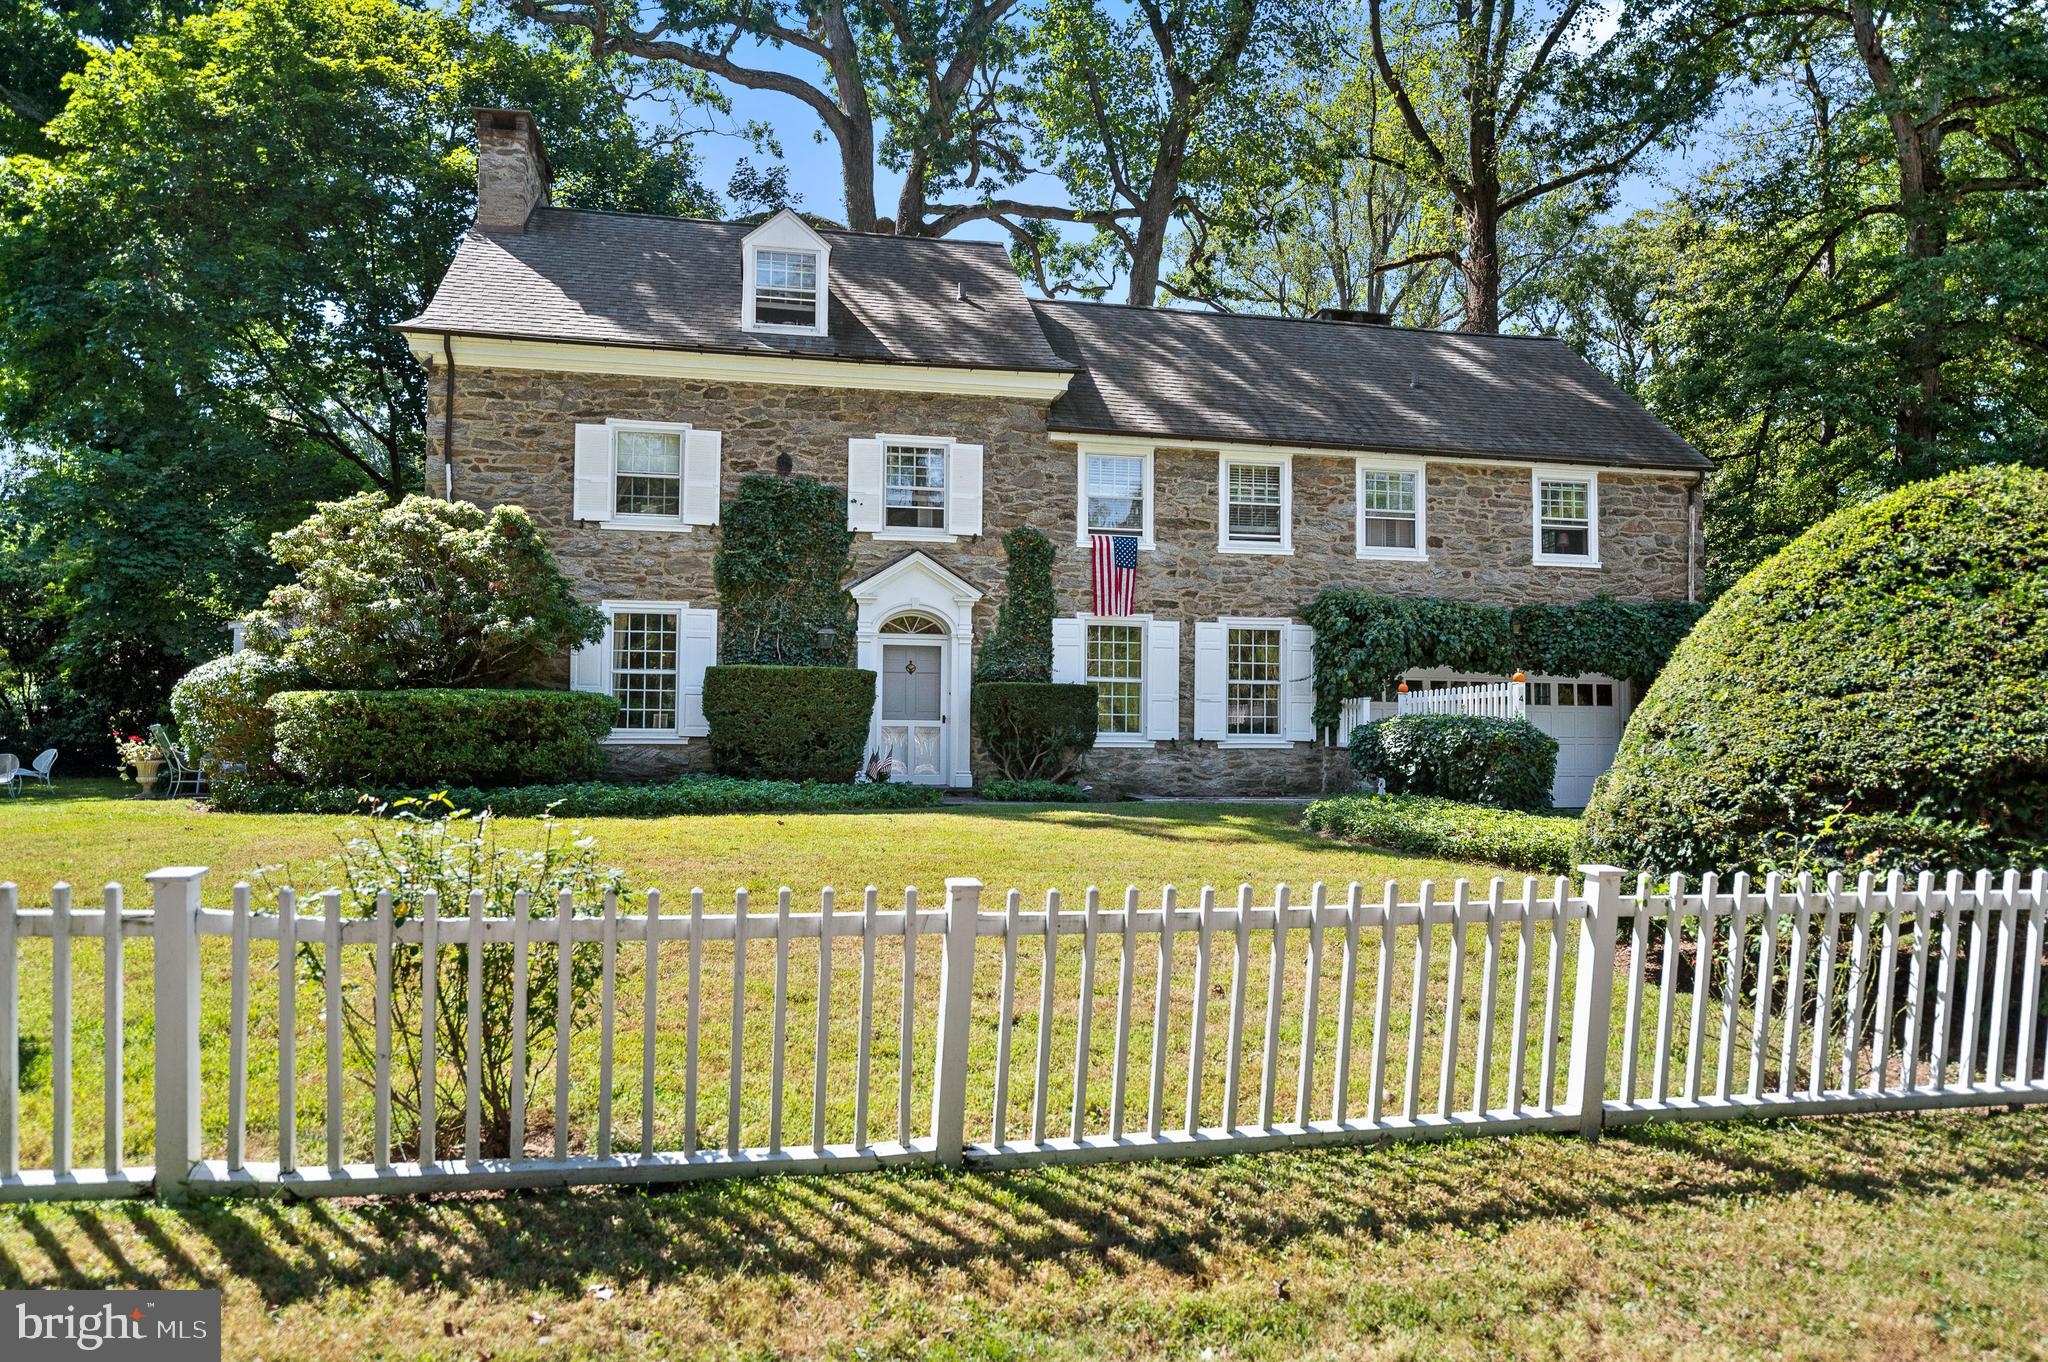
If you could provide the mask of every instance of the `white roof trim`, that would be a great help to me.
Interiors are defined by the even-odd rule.
[[[849,585],[848,592],[857,602],[874,601],[886,591],[903,583],[906,578],[919,579],[962,604],[979,602],[984,593],[919,549]]]

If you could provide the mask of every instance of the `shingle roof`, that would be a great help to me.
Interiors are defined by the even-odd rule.
[[[936,366],[1062,371],[1070,367],[1048,348],[1002,247],[990,242],[914,239],[825,231],[832,248],[828,336],[763,335],[741,330],[742,241],[754,224],[545,208],[535,211],[522,234],[468,232],[427,310],[398,329],[521,338],[761,354],[775,353]]]
[[[1054,350],[1082,369],[1051,409],[1053,430],[1398,452],[1479,454],[1506,458],[1701,471],[1711,466],[1704,457],[1563,343],[1545,338],[1479,335],[1166,309],[1036,300],[1031,304]]]

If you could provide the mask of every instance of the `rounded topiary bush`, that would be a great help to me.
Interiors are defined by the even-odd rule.
[[[1735,584],[1677,650],[1629,723],[1615,764],[1597,787],[1583,823],[1590,854],[1633,868],[1668,871],[1806,866],[1913,867],[2039,862],[2048,841],[2048,472],[1988,466],[1913,485],[1824,521]]]
[[[177,682],[170,695],[170,706],[182,740],[193,750],[214,781],[241,779],[260,781],[278,778],[274,755],[274,716],[265,703],[275,694],[305,685],[306,677],[299,667],[281,658],[251,651],[220,656],[193,669]]]
[[[1360,777],[1386,779],[1388,793],[1422,795],[1520,810],[1549,809],[1559,745],[1529,721],[1456,714],[1392,716],[1359,726],[1351,734],[1349,760]]]

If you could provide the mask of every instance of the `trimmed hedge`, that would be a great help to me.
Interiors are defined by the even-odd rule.
[[[301,669],[280,658],[252,651],[220,656],[191,670],[173,686],[169,703],[183,741],[196,750],[213,780],[272,780],[280,775],[274,758],[274,716],[266,703],[276,694],[305,685],[307,678]]]
[[[1351,735],[1348,760],[1360,777],[1384,777],[1389,793],[1426,795],[1505,808],[1539,810],[1550,808],[1550,792],[1555,776],[1558,743],[1527,721],[1452,714],[1393,716],[1359,726]]]
[[[998,779],[983,783],[976,792],[985,800],[1004,802],[1088,802],[1092,797],[1089,792],[1077,784],[1046,780],[1018,780]]]
[[[560,817],[658,818],[671,816],[774,812],[835,812],[918,809],[939,806],[944,792],[938,787],[894,782],[853,784],[734,779],[708,776],[687,776],[665,783],[632,785],[601,782],[520,786],[500,789],[448,788],[313,789],[283,784],[249,785],[215,797],[215,808],[235,812],[342,814],[361,813],[366,800],[389,804],[408,799],[420,804],[440,795],[455,809],[491,809],[505,817],[532,817],[551,810]]]
[[[1585,819],[1589,847],[1597,858],[1661,873],[1844,867],[1873,870],[2040,864],[2048,845],[2048,471],[1982,466],[1911,486],[1830,517],[1733,585],[1678,650],[1632,717],[1613,767],[1597,786]]]
[[[863,764],[876,695],[876,672],[843,667],[755,665],[722,665],[706,669],[703,701],[713,767],[719,774],[754,779],[851,782]]]
[[[385,691],[284,691],[266,702],[275,719],[276,764],[316,786],[409,785],[435,780],[481,785],[515,785],[546,777],[588,778],[605,766],[601,743],[616,719],[619,704],[611,696],[571,691],[416,689]]]
[[[1425,796],[1352,794],[1315,801],[1302,814],[1305,829],[1348,842],[1397,851],[1489,862],[1532,873],[1574,874],[1578,860],[1579,819],[1496,808]]]
[[[1000,779],[1062,781],[1075,772],[1077,755],[1093,746],[1098,728],[1098,702],[1093,686],[1045,682],[1013,681],[985,681],[975,684],[972,706],[974,731]]]

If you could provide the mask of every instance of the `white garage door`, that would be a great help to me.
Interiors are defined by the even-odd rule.
[[[1604,676],[1590,675],[1571,679],[1540,677],[1531,679],[1527,716],[1538,728],[1559,742],[1556,776],[1551,795],[1553,805],[1562,808],[1581,808],[1588,802],[1595,780],[1611,766],[1629,715],[1628,684]],[[1396,714],[1392,691],[1367,703],[1347,702],[1339,736],[1340,745],[1347,743],[1351,726]],[[1501,681],[1507,678],[1423,671],[1406,677],[1411,691]]]

